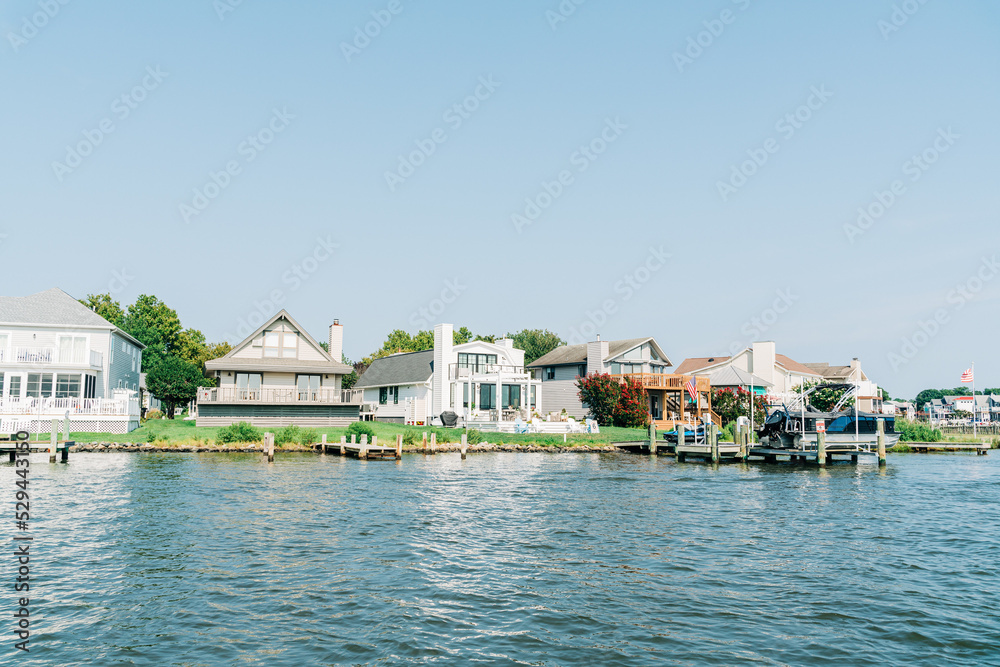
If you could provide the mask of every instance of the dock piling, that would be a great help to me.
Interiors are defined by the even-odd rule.
[[[817,462],[820,467],[825,467],[827,463],[826,446],[826,436],[825,431],[819,431],[817,434]]]
[[[268,463],[274,463],[274,434],[269,432],[264,432],[264,447]]]
[[[327,435],[323,433],[321,437],[320,450],[321,454],[327,454]]]
[[[436,437],[436,433],[431,432],[430,437],[430,453],[435,453],[437,448]]]
[[[713,423],[708,426],[711,451],[711,459],[713,464],[718,464],[720,459],[719,454],[719,438],[718,427]]]
[[[685,444],[685,432],[684,425],[678,421],[675,426],[677,435],[677,442],[675,450],[677,462],[684,462],[685,458],[684,454],[681,452]]]
[[[358,459],[366,460],[368,456],[368,438],[367,434],[362,434],[360,444],[360,448],[358,454]]]
[[[461,459],[465,461],[467,454],[467,449],[468,445],[467,438],[467,434],[463,433],[461,437],[461,445],[460,447]]]
[[[50,436],[49,459],[50,463],[56,463],[56,453],[58,433],[58,420],[54,419],[51,421]]]
[[[652,456],[656,456],[658,452],[658,447],[656,438],[657,436],[655,423],[651,423],[649,427],[650,449],[650,453]]]
[[[883,418],[879,418],[877,421],[877,437],[878,459],[878,464],[882,466],[887,465],[885,441],[885,427]]]
[[[396,460],[401,460],[402,447],[403,443],[403,434],[397,434],[395,456],[396,454]]]
[[[346,436],[341,436],[340,447],[340,453],[341,457],[346,455],[346,446],[347,442],[346,440]]]

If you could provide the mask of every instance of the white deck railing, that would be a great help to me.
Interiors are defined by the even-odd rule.
[[[199,387],[197,399],[199,403],[248,403],[271,404],[356,404],[362,401],[363,390],[339,390],[327,388],[300,391],[296,388],[264,388],[256,389],[229,387],[215,387],[209,388]]]
[[[103,353],[96,350],[89,350],[89,356],[79,362],[71,360],[61,360],[55,348],[35,347],[16,347],[10,356],[11,360],[16,363],[34,364],[38,365],[47,364],[67,366],[86,366],[89,360],[90,367],[99,368],[103,367]],[[0,348],[0,363],[7,360],[7,351]]]
[[[43,398],[30,397],[14,399],[0,399],[0,414],[33,416],[40,415],[52,415],[63,416],[67,411],[72,415],[133,416],[137,417],[140,413],[138,398],[125,399],[105,398]]]

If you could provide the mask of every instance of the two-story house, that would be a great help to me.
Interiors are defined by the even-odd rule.
[[[218,381],[218,387],[198,389],[196,426],[222,426],[241,421],[264,427],[295,425],[306,427],[327,426],[344,426],[359,419],[360,391],[342,390],[342,377],[354,370],[342,362],[343,326],[336,319],[330,329],[327,351],[285,311],[281,310],[223,357],[205,362],[206,370],[214,373]]]
[[[437,324],[434,329],[434,348],[424,351],[392,355],[374,360],[356,384],[356,388],[363,390],[366,408],[380,421],[417,424],[431,423],[444,412],[453,412],[469,421],[485,427],[530,418],[530,411],[542,409],[541,384],[524,366],[524,351],[516,348],[511,339],[500,339],[493,343],[481,340],[455,345],[453,324]]]
[[[126,433],[138,427],[140,418],[138,393],[143,344],[58,288],[23,297],[0,297],[0,432],[10,433],[19,430],[49,432],[52,419],[63,420],[68,414],[71,431]]]

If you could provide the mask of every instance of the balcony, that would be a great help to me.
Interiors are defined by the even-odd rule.
[[[88,355],[84,359],[63,361],[59,359],[58,351],[54,348],[48,347],[17,347],[10,350],[0,349],[0,362],[4,362],[40,366],[87,367],[100,370],[103,366],[103,353],[96,350],[90,350]]]
[[[140,412],[138,398],[49,398],[28,397],[13,399],[0,399],[0,415],[19,415],[31,417],[44,416],[62,417],[68,412],[73,415],[116,416],[138,416]]]
[[[201,404],[211,403],[216,404],[296,404],[329,405],[341,404],[356,405],[362,403],[363,389],[340,390],[330,389],[306,390],[300,391],[295,388],[261,388],[257,389],[229,387],[198,388],[197,402]]]
[[[622,383],[626,377],[638,382],[646,389],[683,390],[687,382],[693,378],[695,379],[696,392],[711,392],[711,384],[709,378],[689,375],[642,373],[614,375],[610,376]]]
[[[521,366],[498,364],[482,364],[466,366],[462,366],[456,363],[449,364],[449,380],[467,380],[471,377],[478,378],[489,375],[503,375],[506,379],[519,379],[516,376],[524,376],[519,378],[520,380],[527,380],[531,373]]]

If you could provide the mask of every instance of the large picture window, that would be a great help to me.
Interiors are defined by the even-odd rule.
[[[321,375],[307,375],[301,374],[297,376],[297,384],[298,400],[303,401],[314,401],[318,400],[321,384]]]
[[[379,402],[381,405],[385,405],[389,403],[398,404],[398,387],[382,387],[379,391]]]
[[[466,368],[470,369],[475,373],[489,372],[491,366],[497,365],[497,355],[491,354],[458,353],[458,362],[459,368]]]
[[[259,400],[262,381],[262,375],[257,373],[236,373],[236,386],[239,400]]]
[[[503,409],[519,409],[521,405],[521,385],[502,385],[502,405]]]
[[[33,373],[28,375],[28,379],[26,385],[26,396],[38,398],[52,398],[52,393],[53,377],[51,373],[45,374]]]
[[[496,386],[492,384],[482,384],[480,387],[478,408],[482,410],[489,410],[496,409]]]
[[[62,363],[82,364],[86,362],[86,353],[87,339],[83,336],[58,336],[59,362]]]

